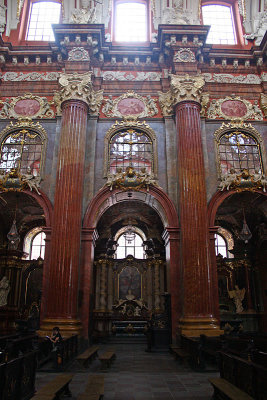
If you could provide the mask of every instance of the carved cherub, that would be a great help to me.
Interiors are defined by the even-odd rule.
[[[236,173],[234,168],[231,168],[229,173],[226,174],[222,176],[221,181],[218,187],[222,192],[226,187],[226,190],[229,190],[232,183],[236,181],[237,177],[237,173]]]
[[[39,195],[41,194],[38,189],[40,186],[41,179],[40,175],[35,176],[33,175],[30,167],[27,167],[26,172],[26,174],[23,174],[22,177],[22,181],[26,182],[31,192],[34,189]]]

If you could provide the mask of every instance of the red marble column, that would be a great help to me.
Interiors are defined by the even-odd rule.
[[[172,326],[172,338],[174,342],[176,339],[178,321],[181,316],[182,310],[182,301],[181,280],[179,250],[179,229],[170,227],[167,227],[164,231],[162,236],[165,243],[166,259],[167,281],[167,289],[171,296],[171,304]]]
[[[61,134],[58,158],[53,220],[52,229],[50,263],[47,278],[48,284],[46,288],[46,297],[45,295],[46,307],[45,318],[42,322],[41,327],[41,331],[47,331],[51,329],[52,325],[56,325],[60,327],[64,334],[79,333],[81,328],[77,316],[78,273],[80,246],[82,203],[85,150],[86,133],[88,106],[84,101],[71,99],[67,100],[62,103],[62,117]]]
[[[89,328],[90,311],[91,307],[90,302],[90,297],[93,292],[92,288],[93,280],[93,268],[94,254],[95,240],[97,239],[98,235],[94,228],[83,228],[82,233],[82,273],[81,277],[82,287],[82,307],[81,311],[82,329],[82,336],[87,339],[89,335]]]
[[[207,205],[204,164],[201,136],[200,119],[200,104],[196,101],[189,100],[179,102],[176,106],[176,123],[178,139],[178,163],[179,185],[179,208],[181,232],[181,256],[183,275],[183,316],[179,322],[179,328],[181,333],[190,336],[198,336],[201,332],[210,335],[218,335],[218,330],[217,320],[214,315],[213,308],[213,303],[215,300],[212,295],[212,288],[213,278],[209,250],[209,233],[207,219]]]

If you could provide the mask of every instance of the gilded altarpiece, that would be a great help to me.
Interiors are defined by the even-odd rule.
[[[116,322],[134,323],[140,321],[146,322],[150,319],[152,314],[161,314],[164,310],[164,302],[163,295],[165,291],[165,263],[160,259],[137,259],[130,255],[123,259],[99,259],[95,261],[95,298],[94,321],[94,336],[105,336],[112,333],[112,328]]]

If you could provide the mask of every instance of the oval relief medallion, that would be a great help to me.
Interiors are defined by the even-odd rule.
[[[18,101],[17,101],[14,107],[14,110],[16,114],[26,116],[33,116],[38,113],[38,112],[40,109],[40,104],[37,100],[33,99],[23,99]]]
[[[123,115],[138,115],[145,111],[145,104],[140,100],[136,98],[126,98],[121,100],[120,100],[117,105],[117,110]]]
[[[245,104],[241,101],[237,100],[225,100],[221,105],[221,110],[223,114],[229,117],[237,117],[241,118],[245,116],[247,112],[247,108]]]

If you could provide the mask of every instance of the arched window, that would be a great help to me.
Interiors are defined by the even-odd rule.
[[[131,255],[136,258],[141,259],[145,259],[145,254],[143,244],[144,239],[145,241],[145,235],[141,230],[136,227],[129,225],[119,230],[114,238],[117,242],[117,249],[115,254],[115,258],[119,259],[123,259],[129,255]]]
[[[116,173],[116,168],[121,167],[124,172],[127,166],[131,166],[138,172],[145,167],[148,173],[153,172],[154,168],[153,161],[152,140],[146,133],[133,129],[128,129],[115,134],[111,139],[109,143],[109,173]]]
[[[147,1],[143,0],[136,1],[126,0],[115,0],[114,31],[114,36],[115,41],[120,42],[144,42],[148,41],[148,8]]]
[[[60,22],[61,4],[53,1],[38,1],[36,2],[32,2],[30,8],[28,27],[26,36],[26,40],[43,41],[55,41],[54,36],[51,24],[56,24]]]
[[[218,147],[221,174],[225,174],[229,172],[231,168],[235,168],[235,172],[240,172],[244,169],[248,170],[251,175],[257,172],[262,173],[263,171],[262,165],[262,161],[259,144],[255,138],[248,134],[243,132],[237,131],[232,131],[234,132],[227,133],[221,136],[219,140]]]
[[[215,248],[216,256],[220,254],[221,255],[225,258],[229,257],[228,256],[227,242],[226,241],[224,237],[218,234],[215,234]]]
[[[24,252],[27,253],[27,259],[31,260],[40,258],[44,259],[45,251],[45,239],[46,235],[45,234],[40,227],[37,227],[28,232],[26,236],[25,235],[24,246]]]
[[[27,173],[27,171],[30,167],[32,175],[36,175],[40,174],[41,167],[43,162],[43,155],[45,140],[36,132],[26,129],[21,130],[12,132],[7,135],[4,139],[1,144],[0,167],[0,172],[4,173],[9,171],[13,168],[17,168],[20,173]]]
[[[210,25],[211,27],[207,39],[206,43],[213,44],[220,44],[233,45],[237,43],[236,35],[236,31],[235,27],[233,14],[231,6],[215,4],[208,4],[202,6],[202,11],[203,21],[204,25]]]

